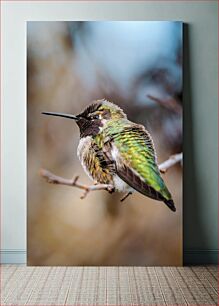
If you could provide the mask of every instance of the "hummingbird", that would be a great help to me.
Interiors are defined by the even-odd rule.
[[[84,170],[87,174],[95,183],[108,184],[114,187],[114,191],[127,193],[124,199],[135,191],[155,200],[164,202],[172,211],[176,211],[172,197],[162,178],[158,167],[156,154],[154,144],[151,136],[144,126],[128,120],[127,116],[119,106],[104,99],[94,101],[84,111],[77,115],[51,112],[42,112],[42,114],[62,117],[74,120],[78,125],[80,132],[80,140],[77,150],[77,154]]]

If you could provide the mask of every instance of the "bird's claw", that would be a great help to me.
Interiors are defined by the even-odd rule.
[[[131,190],[130,192],[126,193],[120,200],[120,202],[122,202],[128,197],[130,197],[128,196],[132,194]]]
[[[115,187],[111,186],[109,186],[108,188],[107,186],[107,191],[111,194],[115,192]]]

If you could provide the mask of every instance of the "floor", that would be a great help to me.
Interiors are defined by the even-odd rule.
[[[217,305],[218,297],[218,271],[217,266],[175,267],[99,267],[27,267],[23,265],[3,265],[1,268],[1,301],[0,305],[75,305],[79,306],[86,305],[139,305]]]

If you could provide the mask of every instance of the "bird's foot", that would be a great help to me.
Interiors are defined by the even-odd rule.
[[[107,191],[111,194],[115,192],[115,187],[111,186],[108,186],[107,189]]]
[[[132,194],[132,192],[129,192],[123,196],[120,200],[120,202],[122,202]]]

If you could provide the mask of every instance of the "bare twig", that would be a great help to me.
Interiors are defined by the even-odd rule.
[[[168,157],[170,158],[159,165],[159,169],[161,173],[165,173],[169,168],[180,162],[182,162],[183,154],[181,153]]]
[[[78,181],[79,177],[77,176],[73,179],[66,179],[62,177],[56,175],[47,170],[43,169],[40,170],[40,175],[46,179],[48,183],[55,184],[70,186],[79,188],[80,189],[84,190],[84,192],[82,196],[81,195],[81,199],[84,199],[90,191],[101,190],[106,190],[110,192],[113,192],[114,188],[112,185],[102,184],[93,185],[89,186],[78,183]]]
[[[165,100],[160,99],[151,95],[147,95],[148,98],[160,105],[160,106],[170,110],[176,113],[181,114],[182,112],[182,107],[178,101],[176,99],[172,98]]]
[[[78,183],[79,176],[74,177],[76,178],[71,179],[67,179],[56,175],[47,170],[43,169],[40,170],[40,175],[45,178],[48,183],[55,184],[64,185],[78,188],[84,190],[84,192],[82,196],[81,195],[81,199],[85,198],[89,192],[99,190],[105,190],[111,193],[112,193],[115,189],[113,185],[103,184],[96,184],[89,186]],[[159,169],[162,173],[166,173],[167,169],[171,167],[177,163],[182,161],[182,153],[171,156],[168,160],[159,165]],[[123,201],[132,193],[129,192],[120,200]]]

